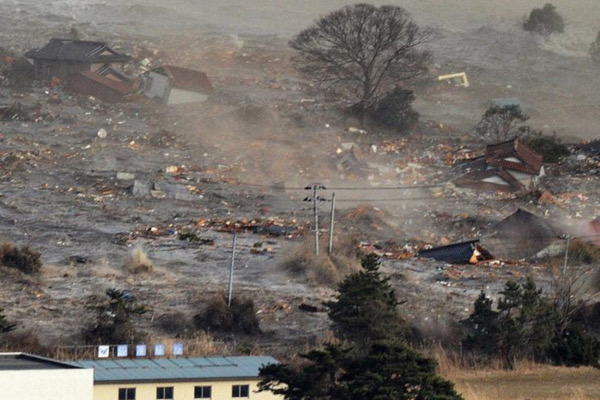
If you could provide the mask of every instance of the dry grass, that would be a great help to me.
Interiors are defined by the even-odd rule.
[[[305,278],[308,283],[316,285],[331,286],[336,284],[349,274],[359,270],[359,262],[350,255],[335,253],[330,256],[326,255],[326,249],[317,257],[314,253],[314,248],[312,242],[307,241],[291,245],[285,250],[285,254],[280,263],[281,267],[295,276],[299,276]]]
[[[524,360],[517,362],[514,370],[502,370],[500,361],[491,361],[484,366],[473,364],[447,352],[439,346],[434,346],[424,350],[428,355],[434,357],[438,362],[438,373],[448,379],[455,382],[457,391],[462,394],[465,400],[512,400],[517,399],[572,400],[581,400],[600,399],[600,370],[590,367],[572,368],[538,364],[532,361]]]
[[[152,272],[155,267],[145,251],[139,246],[135,246],[125,259],[124,264],[125,268],[128,272],[132,274],[136,274]]]

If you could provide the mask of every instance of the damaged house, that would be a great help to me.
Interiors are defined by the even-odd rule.
[[[464,173],[452,181],[457,187],[483,191],[516,192],[534,188],[539,178],[545,174],[543,164],[543,157],[516,138],[511,140],[487,146],[485,155],[461,164],[458,169]]]
[[[116,103],[125,101],[129,95],[138,91],[138,82],[132,81],[125,78],[118,79],[92,72],[82,72],[68,76],[65,89],[71,92],[94,97],[108,103]]]
[[[31,50],[25,54],[25,57],[33,61],[34,71],[34,75],[36,79],[50,79],[54,77],[60,78],[77,73],[94,72],[102,68],[113,65],[123,65],[131,60],[129,56],[118,53],[110,48],[106,43],[100,42],[52,38],[48,44],[41,48]]]
[[[148,97],[154,99],[158,99],[168,105],[201,102],[206,100],[213,90],[212,85],[207,76],[204,72],[189,69],[170,65],[165,65],[149,71],[145,76],[143,93]]]
[[[532,257],[551,245],[558,240],[558,234],[552,226],[546,219],[525,210],[519,208],[517,211],[492,226],[486,234],[486,246],[497,256],[502,259],[511,260],[517,260]]]

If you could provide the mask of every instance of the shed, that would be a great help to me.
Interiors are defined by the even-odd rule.
[[[152,70],[146,74],[144,86],[144,93],[147,97],[159,99],[164,103],[169,105],[199,102],[204,102],[213,91],[212,85],[205,72],[169,65],[165,65]]]

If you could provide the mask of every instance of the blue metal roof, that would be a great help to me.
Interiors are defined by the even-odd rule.
[[[237,356],[235,357],[212,357],[157,359],[124,359],[102,360],[87,360],[70,362],[74,365],[87,368],[94,368],[94,379],[96,383],[143,381],[177,381],[239,379],[258,378],[259,369],[264,365],[280,363],[271,356]]]

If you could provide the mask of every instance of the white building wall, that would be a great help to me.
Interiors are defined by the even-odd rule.
[[[195,92],[182,90],[181,89],[171,88],[168,99],[167,104],[171,105],[188,103],[199,102],[204,102],[208,97],[208,95]]]
[[[530,174],[515,171],[509,170],[507,170],[508,173],[524,185],[528,187],[532,186],[534,176]]]
[[[501,178],[502,177],[496,176],[491,176],[493,177],[486,178],[482,180],[484,182],[502,185],[508,186],[510,184]]]
[[[47,370],[32,370],[0,371],[0,399],[15,400],[93,400],[93,369],[49,369]]]
[[[151,98],[161,98],[163,99],[167,97],[169,86],[169,77],[165,76],[152,71],[149,71],[148,76],[150,81],[149,86],[145,88],[144,93],[147,96]]]

